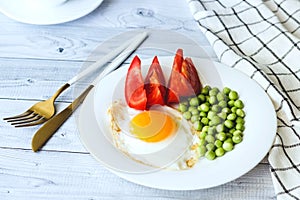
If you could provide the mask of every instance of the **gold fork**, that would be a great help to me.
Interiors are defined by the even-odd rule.
[[[71,85],[67,83],[57,90],[53,96],[46,100],[35,104],[22,114],[10,117],[4,118],[7,122],[9,122],[16,127],[21,127],[32,126],[40,124],[46,121],[52,117],[55,113],[55,109],[54,102],[59,95],[66,89]]]
[[[54,102],[57,97],[66,89],[74,83],[83,77],[110,61],[114,58],[121,54],[126,48],[136,41],[145,38],[146,34],[145,33],[141,33],[136,36],[129,40],[128,40],[120,46],[109,53],[93,64],[71,79],[58,90],[53,96],[46,100],[35,104],[22,114],[10,117],[4,118],[7,122],[9,122],[16,127],[24,127],[37,125],[42,123],[46,121],[52,117],[56,113]]]

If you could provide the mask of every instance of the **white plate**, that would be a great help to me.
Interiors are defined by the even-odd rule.
[[[276,132],[276,116],[274,108],[269,98],[262,88],[254,81],[242,73],[223,64],[204,59],[199,59],[193,58],[193,62],[202,78],[202,82],[213,86],[222,87],[227,86],[237,91],[244,102],[246,115],[245,120],[246,121],[243,142],[235,146],[234,150],[225,154],[224,156],[211,161],[202,158],[191,170],[177,171],[162,170],[146,173],[139,173],[146,169],[141,166],[142,165],[129,159],[121,153],[111,144],[108,132],[103,129],[107,120],[107,109],[110,104],[117,83],[126,75],[127,67],[120,68],[103,79],[88,96],[82,105],[78,120],[80,137],[85,147],[94,157],[115,174],[129,181],[154,188],[174,190],[190,190],[207,188],[217,186],[233,180],[246,173],[253,168],[262,160],[269,150],[273,142]],[[162,66],[171,66],[174,58],[166,57],[158,57]],[[132,170],[134,167],[137,173],[125,173],[128,169]],[[115,166],[122,166],[123,171],[118,170]],[[143,61],[141,62],[150,64],[151,60]]]
[[[98,7],[102,2],[104,0],[69,0],[65,3],[58,6],[40,7],[34,7],[26,0],[4,0],[0,2],[0,12],[13,19],[24,23],[40,25],[44,25],[57,24],[66,22],[74,20],[84,16],[88,14]]]

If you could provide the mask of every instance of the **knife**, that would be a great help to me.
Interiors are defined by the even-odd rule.
[[[120,66],[126,58],[128,58],[147,37],[149,35],[145,32],[137,35],[128,47],[119,55],[113,60],[111,64],[107,66],[91,84],[70,104],[62,111],[53,117],[44,124],[35,134],[32,139],[32,151],[36,152],[46,143],[59,128],[68,118],[79,106],[83,101],[93,87],[105,76]]]

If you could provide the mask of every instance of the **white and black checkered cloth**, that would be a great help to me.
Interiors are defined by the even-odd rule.
[[[275,141],[268,155],[271,173],[277,197],[277,199],[300,199],[300,0],[268,0],[264,1],[252,0],[187,0],[194,18],[198,23],[201,29],[213,47],[220,61],[229,66],[240,70],[259,83],[264,89],[272,100],[277,113],[278,125]]]

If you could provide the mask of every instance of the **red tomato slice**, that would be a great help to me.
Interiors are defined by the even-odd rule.
[[[202,88],[202,83],[201,85],[200,79],[198,75],[198,73],[192,61],[192,59],[187,57],[185,60],[188,66],[185,70],[184,68],[184,64],[182,67],[181,73],[184,75],[190,84],[194,92],[194,94],[199,94]]]
[[[147,96],[147,108],[149,108],[154,105],[157,104],[161,105],[165,105],[165,95],[166,91],[165,84],[165,79],[163,73],[163,72],[159,63],[157,56],[155,56],[149,69],[147,75],[145,79],[145,88]]]
[[[168,86],[167,104],[173,103],[177,103],[179,102],[181,97],[186,97],[194,95],[199,93],[202,87],[200,81],[197,71],[191,59],[189,58],[183,59],[183,53],[182,49],[178,49],[174,59],[174,61],[169,81]]]
[[[131,63],[127,73],[125,84],[125,95],[126,101],[129,107],[140,110],[145,110],[146,108],[147,101],[146,92],[144,88],[144,83],[141,72],[141,62],[137,55],[136,55]]]
[[[177,92],[180,92],[181,78],[180,72],[183,60],[183,51],[182,49],[178,49],[174,58],[173,65],[171,73],[168,84],[167,101],[167,103],[178,103],[179,101],[179,93]]]

